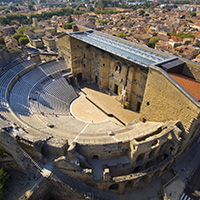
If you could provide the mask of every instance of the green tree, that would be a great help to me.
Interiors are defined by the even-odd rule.
[[[139,15],[142,16],[146,13],[145,12],[144,10],[139,10]]]
[[[177,33],[170,33],[171,36],[177,36],[183,39],[186,38],[195,38],[195,37],[192,33],[188,33],[180,32],[179,33],[175,34]]]
[[[86,19],[93,21],[94,20],[95,22],[95,17],[89,17]]]
[[[3,199],[3,188],[7,182],[9,177],[8,173],[2,168],[0,168],[0,199]]]
[[[26,30],[30,27],[26,27],[22,26],[17,29],[17,33],[22,34],[23,34],[25,30]]]
[[[123,38],[127,35],[126,34],[121,32],[119,33],[115,36],[122,38]]]
[[[46,20],[51,18],[53,15],[60,16],[68,16],[72,14],[73,12],[73,10],[69,8],[65,8],[58,10],[54,10],[50,12],[44,12],[40,14],[30,14],[29,17],[30,22],[32,18],[37,18],[39,22],[41,20]],[[75,11],[74,12],[75,14]]]
[[[28,4],[28,8],[30,11],[34,11],[35,10],[33,4]]]
[[[108,23],[110,21],[108,20],[98,20],[99,23],[104,25]]]
[[[103,11],[105,7],[105,1],[104,0],[100,0],[97,7],[99,10]]]
[[[62,28],[67,29],[72,29],[72,25],[76,24],[73,22],[71,23],[64,23],[62,26]]]
[[[29,41],[28,37],[24,36],[25,37],[20,37],[19,40],[19,44],[22,45],[27,45],[25,44],[29,43]]]
[[[6,13],[6,14],[11,12],[7,9],[3,11]]]
[[[175,8],[179,8],[178,7],[175,3],[173,7]]]
[[[20,37],[24,37],[25,35],[21,33],[16,33],[13,35],[13,39],[14,37],[18,42]]]
[[[18,11],[17,7],[16,7],[12,5],[8,7],[10,8],[9,9],[13,12],[14,12]]]
[[[155,44],[160,41],[159,40],[157,37],[153,37],[151,38],[150,38],[149,42],[147,44],[148,47],[155,48]]]
[[[72,20],[71,14],[68,19],[68,23],[69,23],[73,22],[73,18]]]
[[[89,11],[93,12],[94,10],[95,9],[91,6],[89,9]]]
[[[3,25],[9,24],[5,17],[0,17],[0,24]]]
[[[197,16],[196,12],[191,12],[193,13],[190,13],[191,18],[192,17],[196,17]]]

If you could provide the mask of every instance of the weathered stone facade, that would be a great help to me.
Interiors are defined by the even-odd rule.
[[[16,113],[17,123],[21,122],[21,118],[32,128],[22,134],[16,131],[16,137],[22,146],[31,156],[44,162],[52,156],[51,160],[52,174],[48,177],[50,182],[53,175],[71,187],[75,191],[87,196],[88,190],[97,199],[117,199],[108,197],[109,192],[123,194],[127,186],[136,189],[142,185],[150,183],[152,178],[158,177],[176,161],[187,148],[197,141],[200,135],[200,105],[195,99],[171,78],[168,73],[160,67],[162,62],[169,62],[176,58],[157,51],[134,45],[129,49],[136,53],[131,54],[133,58],[126,56],[124,52],[130,55],[128,50],[121,51],[121,56],[118,52],[111,51],[101,46],[103,34],[95,34],[102,38],[93,39],[92,42],[99,41],[93,44],[66,33],[60,35],[57,40],[59,56],[64,58],[68,68],[60,64],[63,68],[57,69],[55,65],[56,61],[38,65],[31,65],[14,75],[6,86],[8,90],[4,91],[7,98],[6,102],[11,108],[10,116]],[[95,123],[76,119],[70,112],[69,105],[73,99],[68,102],[60,98],[74,91],[70,84],[65,84],[64,91],[58,92],[62,83],[57,87],[47,87],[61,79],[68,82],[72,78],[76,84],[85,81],[96,84],[100,91],[114,96],[120,102],[122,106],[140,114],[140,120],[131,121],[131,123],[118,125],[114,122],[106,121]],[[20,159],[24,151],[15,144],[16,142],[10,135],[6,136],[3,132],[0,144],[16,158],[16,162],[24,172],[31,163],[23,163]],[[18,91],[24,86],[20,84],[28,72],[29,78],[34,77],[33,85],[29,84],[28,93],[21,97],[27,105],[33,105],[22,113],[20,107],[12,110],[16,106],[13,102],[14,88]],[[198,79],[199,75],[195,75],[195,71],[199,72],[199,65],[186,61],[182,74]],[[5,140],[8,136],[17,149],[16,153],[9,149],[10,142]],[[45,96],[45,101],[38,102],[45,88],[49,96]],[[67,108],[67,113],[54,113],[57,107],[60,112]],[[124,48],[122,40],[118,48]],[[88,33],[84,35],[89,39],[91,35]],[[56,97],[52,101],[48,101],[52,96]],[[46,69],[48,75],[42,76]],[[113,39],[109,42],[115,42],[119,39]],[[44,191],[48,189],[44,183]],[[108,41],[111,36],[105,36]],[[38,79],[37,72],[42,78]],[[41,108],[48,112],[41,112]],[[34,88],[37,82],[39,87]],[[41,129],[37,126],[41,123]],[[64,106],[60,103],[64,101]],[[65,79],[64,76],[70,76]],[[33,124],[31,119],[35,120]]]
[[[123,105],[132,109],[135,111],[139,111],[143,98],[146,82],[148,70],[135,63],[126,60],[110,53],[105,52],[99,49],[71,37],[65,34],[62,38],[57,41],[60,54],[62,54],[71,69],[74,76],[78,79],[90,81],[97,84],[100,90],[104,91],[107,90],[114,94],[119,95],[119,98],[123,104]],[[123,93],[125,96],[121,97]]]
[[[130,163],[118,163],[117,165],[108,167],[108,174],[113,182],[112,184],[108,181],[104,180],[105,185],[96,185],[99,189],[115,191],[123,193],[126,184],[130,183],[135,190],[141,181],[149,183],[154,175],[159,177],[165,169],[170,167],[173,162],[180,157],[181,153],[196,140],[200,135],[199,125],[200,121],[199,115],[200,111],[200,105],[171,78],[168,74],[158,67],[151,65],[147,67],[138,64],[84,42],[66,34],[61,37],[58,41],[58,47],[61,53],[65,58],[71,69],[74,76],[80,81],[90,81],[98,85],[99,89],[118,96],[118,99],[122,105],[140,113],[142,122],[148,121],[165,122],[166,124],[161,127],[155,132],[147,131],[146,135],[141,137],[137,136],[132,140],[120,143],[101,145],[87,145],[77,144],[76,151],[85,157],[91,159],[96,155],[101,159],[116,158],[124,155],[128,155]],[[198,81],[200,65],[184,60],[185,64],[183,71],[184,75],[195,78]],[[123,174],[128,174],[130,175],[119,176]],[[169,60],[172,58],[169,54]]]

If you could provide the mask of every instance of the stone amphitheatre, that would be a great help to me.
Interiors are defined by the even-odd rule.
[[[51,192],[55,187],[59,188],[57,194],[58,199],[82,199],[86,198],[97,199],[119,199],[128,187],[136,190],[146,184],[150,183],[152,179],[160,177],[165,170],[169,169],[174,162],[197,141],[200,135],[200,65],[191,61],[187,60],[96,31],[79,27],[79,31],[60,34],[57,40],[59,55],[58,59],[48,62],[36,63],[21,57],[15,57],[1,69],[0,84],[0,93],[1,97],[0,108],[1,135],[0,144],[14,160],[16,169],[28,174],[35,174],[41,178],[30,191],[25,193],[24,198],[35,199],[43,199],[47,192]]]

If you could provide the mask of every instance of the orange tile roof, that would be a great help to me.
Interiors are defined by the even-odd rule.
[[[198,33],[194,34],[195,37],[200,38],[200,32],[196,32]]]
[[[193,79],[180,74],[176,74],[170,73],[168,74],[177,82],[186,90],[198,101],[200,101],[200,82],[198,82]]]
[[[196,23],[195,25],[200,27],[200,23]]]
[[[182,41],[183,39],[177,36],[171,36],[171,38],[172,40],[177,42],[178,41]]]

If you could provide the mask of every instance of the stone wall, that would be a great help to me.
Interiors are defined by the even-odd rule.
[[[130,143],[130,152],[129,157],[130,159],[135,172],[142,170],[140,169],[145,169],[150,167],[171,156],[173,157],[176,156],[177,152],[179,150],[184,139],[185,133],[184,128],[183,128],[181,123],[179,122],[170,122],[165,124],[154,132],[150,132],[144,137],[137,137],[133,140]]]
[[[198,114],[199,114],[200,110],[194,103],[169,80],[171,78],[163,72],[161,73],[160,71],[153,68],[150,68],[149,70],[146,87],[143,101],[141,109],[141,114],[142,118],[148,121],[155,121],[164,122],[172,120],[179,120],[183,123],[184,127],[190,127],[190,123],[193,118],[197,118]],[[168,76],[168,78],[165,77]]]
[[[38,146],[34,145],[21,140],[20,142],[19,140],[19,145],[30,155],[34,158],[35,158],[43,162],[45,162],[43,156],[41,152],[42,144],[42,142],[40,146]]]
[[[58,40],[58,48],[61,53],[65,59],[66,63],[71,69],[72,73],[79,81],[82,80],[92,81],[94,83],[98,85],[99,89],[103,91],[108,90],[112,93],[119,96],[119,99],[123,105],[132,109],[138,112],[140,111],[140,106],[142,102],[147,77],[148,69],[119,57],[94,47],[88,44],[73,38],[68,35],[62,35]]]
[[[21,53],[22,52],[15,52],[11,53],[13,52],[10,53],[5,50],[7,49],[0,49],[0,69],[7,65],[13,60],[19,57],[20,57]]]
[[[85,198],[79,193],[74,191],[70,188],[68,188],[70,187],[56,178],[52,177],[51,176],[50,182],[51,180],[51,183],[48,189],[47,195],[48,195],[54,199],[59,200],[67,200],[65,199],[70,200],[70,199],[73,200],[84,200]]]
[[[0,156],[0,168],[5,168],[7,170],[19,170],[20,172],[20,169],[12,156],[6,153],[4,154],[6,155]]]
[[[72,66],[71,61],[72,60],[71,55],[71,40],[70,36],[65,34],[60,34],[62,35],[58,36],[56,41],[59,52],[59,57],[63,57],[64,58],[66,63],[68,67],[71,67]]]
[[[5,150],[7,152],[11,155],[17,164],[20,170],[26,174],[36,173],[37,174],[39,172],[35,165],[33,163],[30,157],[18,144],[16,140],[7,132],[3,130],[1,130],[0,133],[0,146],[2,146]],[[10,148],[11,147],[13,148]]]
[[[51,138],[45,142],[42,149],[44,155],[47,157],[50,155],[62,156],[65,155],[66,152],[68,147],[68,141],[63,139],[53,138]]]
[[[183,126],[179,120],[174,122],[168,122],[162,125],[153,131],[149,130],[146,134],[142,136],[136,135],[134,140],[129,142],[97,145],[86,145],[76,144],[73,149],[74,156],[68,157],[61,157],[54,161],[54,166],[61,172],[95,187],[101,190],[110,191],[117,193],[123,193],[128,183],[135,189],[138,187],[141,182],[149,183],[153,176],[160,176],[165,169],[169,167],[181,152],[183,142],[185,138],[185,131]],[[82,168],[80,159],[77,157],[75,151],[82,155],[88,160],[97,159],[99,158],[100,160],[107,159],[113,160],[111,166],[110,164],[102,165],[102,169],[104,170],[104,176],[102,182],[95,181],[92,168]],[[115,158],[120,158],[120,156],[129,156],[129,161],[125,163],[119,161],[117,162],[114,161]]]
[[[106,159],[115,158],[121,156],[126,155],[129,148],[129,142],[124,143],[120,142],[116,143],[108,144],[90,145],[86,145],[78,144],[76,148],[76,151],[85,157],[89,159],[94,159],[92,158],[97,157],[100,159]]]
[[[71,160],[64,156],[62,156],[55,160],[53,164],[55,168],[56,168],[63,173],[68,175],[76,179],[83,181],[85,183],[92,183],[93,181],[93,174],[92,169],[85,169],[81,168],[78,162],[78,160]]]

